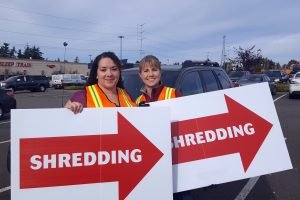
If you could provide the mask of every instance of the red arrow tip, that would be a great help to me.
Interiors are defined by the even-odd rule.
[[[125,199],[128,195],[144,177],[160,159],[164,154],[155,146],[137,129],[124,117],[118,112],[118,133],[122,139],[122,144],[128,148],[135,149],[140,149],[142,153],[141,154],[142,158],[141,162],[129,164],[122,166],[122,172],[120,173],[119,186],[119,199],[121,200]]]
[[[270,131],[273,125],[269,122],[255,113],[250,110],[234,100],[226,95],[225,94],[225,99],[228,107],[228,111],[232,117],[232,119],[237,121],[242,119],[243,121],[247,122],[251,122],[255,131],[256,132],[252,135],[247,137],[246,136],[244,140],[240,140],[238,144],[237,142],[238,147],[243,165],[243,166],[245,173],[248,169],[255,156],[262,145],[266,137]]]

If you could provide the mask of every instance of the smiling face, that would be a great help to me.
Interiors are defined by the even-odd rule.
[[[99,61],[98,66],[97,73],[98,85],[103,89],[111,90],[115,90],[116,88],[116,86],[120,77],[120,70],[118,66],[114,63],[112,59],[108,58],[103,58]]]
[[[145,63],[143,67],[141,69],[139,73],[140,77],[143,82],[146,89],[151,89],[156,88],[159,84],[161,76],[161,71],[159,67],[154,65],[151,63]]]

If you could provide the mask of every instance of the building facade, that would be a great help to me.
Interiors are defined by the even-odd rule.
[[[44,60],[19,59],[9,58],[8,58],[0,58],[0,79],[5,79],[10,76],[15,75],[41,75],[50,76],[54,74],[59,74],[63,73],[70,74],[82,74],[86,76],[90,75],[89,74],[88,64],[86,63],[61,62]]]

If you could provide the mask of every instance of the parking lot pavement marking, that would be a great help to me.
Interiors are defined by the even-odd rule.
[[[8,187],[0,188],[0,193],[4,192],[11,189],[11,187],[9,185]]]
[[[259,177],[250,178],[246,185],[245,185],[241,191],[234,200],[245,200],[248,195],[258,180],[259,180],[260,176],[257,176]]]
[[[3,124],[10,123],[10,121],[3,121],[5,122],[0,122],[0,124]]]
[[[289,93],[286,93],[282,95],[275,99],[274,102],[275,102],[288,94]]]
[[[7,143],[11,141],[9,140],[5,140],[7,141],[0,141],[0,144]]]

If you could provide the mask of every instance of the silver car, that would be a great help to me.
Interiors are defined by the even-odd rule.
[[[300,94],[300,72],[298,72],[290,79],[289,90],[289,98],[293,98],[294,96],[298,94],[299,96]]]

